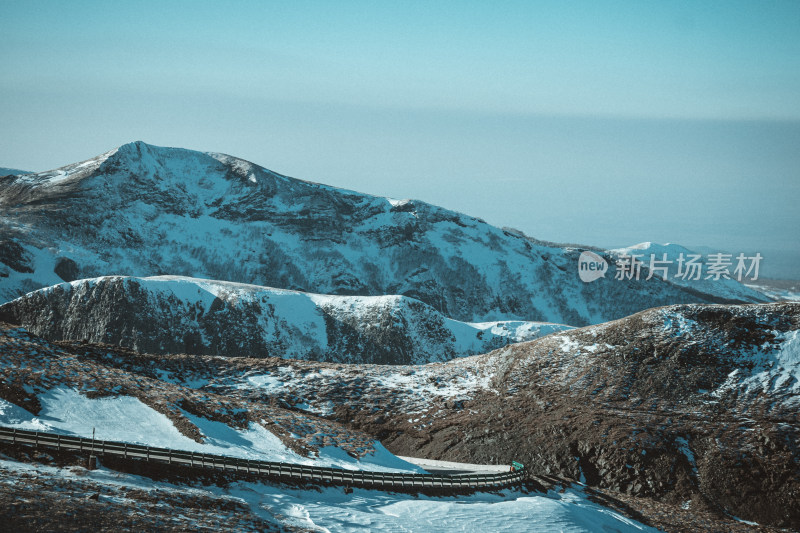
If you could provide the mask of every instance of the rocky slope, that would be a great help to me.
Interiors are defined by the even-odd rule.
[[[65,283],[30,293],[0,307],[0,319],[25,326],[28,330],[49,340],[83,340],[111,343],[141,352],[260,357],[266,356],[354,363],[420,364],[487,352],[510,343],[531,340],[553,332],[571,328],[557,324],[522,322],[462,323],[445,317],[428,305],[410,298],[398,296],[359,297],[318,295],[235,283],[165,276],[153,278],[109,277]]]
[[[251,420],[273,420],[269,430],[294,445],[312,449],[331,438],[359,453],[376,437],[394,454],[500,465],[518,459],[536,476],[578,479],[645,510],[648,500],[676,511],[661,511],[660,527],[668,531],[693,531],[691,520],[722,530],[742,529],[725,522],[732,516],[766,525],[800,528],[800,448],[800,303],[780,303],[760,305],[679,305],[649,310],[617,321],[553,334],[530,342],[515,344],[486,354],[426,365],[351,365],[272,358],[233,358],[187,355],[141,355],[113,345],[75,341],[50,343],[17,328],[3,327],[0,397],[36,413],[39,393],[65,384],[93,395],[133,395],[172,418],[190,435],[195,431],[183,411],[241,426]]]
[[[353,295],[403,295],[420,300],[446,316],[463,321],[528,320],[583,325],[621,317],[651,306],[691,302],[766,301],[764,296],[735,282],[682,286],[655,278],[648,280],[614,280],[613,253],[603,253],[612,264],[605,278],[583,284],[576,274],[580,250],[537,241],[513,231],[496,228],[483,221],[418,201],[399,201],[375,197],[286,177],[229,155],[156,147],[137,141],[87,161],[43,173],[0,177],[0,301],[7,301],[31,291],[65,281],[115,274],[138,276],[179,275],[231,281],[324,294]]]
[[[261,402],[274,402],[326,416],[376,436],[395,454],[495,464],[523,461],[533,474],[562,476],[628,495],[651,498],[697,512],[710,512],[783,527],[800,527],[800,448],[800,304],[783,303],[745,306],[681,305],[649,310],[621,320],[559,333],[478,356],[423,366],[354,366],[272,359],[176,358],[152,363],[178,382],[203,384],[201,389]],[[114,365],[132,365],[121,355]]]
[[[271,460],[285,460],[262,455],[276,437],[286,449],[295,452],[289,462],[312,464],[324,455],[325,447],[336,447],[341,456],[351,463],[357,458],[371,459],[383,449],[370,435],[314,415],[268,403],[252,403],[239,396],[225,396],[196,388],[198,383],[187,384],[172,381],[147,360],[142,360],[136,353],[115,351],[75,350],[51,343],[21,328],[0,322],[0,423],[26,429],[75,433],[77,427],[89,428],[89,434],[77,434],[84,437],[91,436],[92,421],[103,426],[99,431],[112,441],[120,430],[109,424],[131,428],[128,432],[144,435],[144,439],[132,440],[125,435],[118,440],[142,444],[170,446],[163,441],[153,442],[157,438],[163,438],[164,427],[127,416],[136,411],[165,416],[178,438],[176,448],[238,456],[237,451],[244,451],[244,457]],[[107,355],[124,353],[128,368],[110,364]],[[204,445],[226,445],[224,450],[186,447],[186,441]]]

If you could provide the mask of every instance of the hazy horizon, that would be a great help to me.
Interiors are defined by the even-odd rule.
[[[3,121],[0,166],[40,171],[86,159],[130,141],[228,153],[290,176],[381,196],[414,198],[479,217],[495,225],[513,227],[542,240],[615,248],[649,240],[764,255],[763,276],[800,279],[800,44],[800,4],[733,2],[580,2],[568,5],[538,2],[403,4],[301,2],[290,4],[243,1],[228,7],[208,2],[142,3],[134,6],[89,2],[67,6],[55,2],[5,3],[6,37],[0,47],[0,117]]]

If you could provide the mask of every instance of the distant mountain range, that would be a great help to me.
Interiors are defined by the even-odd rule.
[[[580,249],[538,241],[515,231],[494,227],[481,220],[415,200],[395,201],[290,178],[228,155],[158,147],[135,141],[89,160],[42,173],[0,177],[0,303],[37,289],[66,281],[110,275],[147,276],[176,275],[237,282],[321,294],[374,296],[401,295],[423,302],[447,317],[466,322],[517,320],[583,325],[619,318],[649,307],[678,303],[763,302],[767,297],[738,283],[690,283],[681,285],[656,278],[649,280],[615,280],[614,253],[597,251],[611,263],[606,277],[584,284],[576,274]]]

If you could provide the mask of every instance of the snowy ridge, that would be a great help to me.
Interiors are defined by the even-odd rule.
[[[0,300],[11,300],[33,290],[65,281],[115,274],[135,276],[176,275],[233,281],[321,294],[402,295],[421,300],[447,317],[466,322],[517,320],[584,325],[621,317],[654,306],[688,302],[766,301],[766,297],[749,289],[717,284],[691,284],[686,287],[657,280],[635,282],[613,280],[613,264],[607,277],[585,285],[576,274],[580,250],[536,241],[521,234],[487,225],[484,221],[415,200],[396,201],[286,177],[235,157],[173,148],[160,148],[136,141],[94,159],[45,173],[5,178],[0,184],[0,241],[6,242],[7,252],[0,257]]]
[[[87,177],[99,169],[103,164],[107,160],[119,151],[119,149],[113,149],[98,156],[87,160],[51,170],[37,173],[26,173],[19,175],[18,181],[21,183],[29,183],[33,185],[49,187],[67,179],[78,180]]]
[[[771,397],[770,408],[788,413],[800,406],[800,330],[798,324],[800,305],[796,303],[781,303],[772,305],[728,306],[672,306],[651,310],[635,315],[641,322],[636,329],[628,329],[625,335],[615,334],[630,318],[552,335],[543,342],[558,346],[559,355],[563,354],[563,365],[554,369],[560,374],[551,376],[560,382],[569,383],[582,376],[603,358],[618,358],[648,336],[655,349],[651,348],[655,364],[667,366],[671,363],[698,364],[691,360],[695,357],[712,357],[719,362],[712,366],[714,377],[696,380],[708,383],[702,387],[687,380],[680,389],[671,392],[687,397],[694,395],[708,402],[734,401],[744,407]],[[672,343],[686,346],[677,351]],[[609,343],[608,338],[615,338],[615,342]]]
[[[0,313],[10,322],[23,324],[31,331],[52,340],[91,340],[95,342],[111,342],[143,352],[158,353],[180,353],[260,357],[271,356],[329,361],[405,364],[441,361],[489,351],[506,344],[531,340],[550,333],[571,328],[558,324],[519,322],[465,323],[446,318],[426,304],[404,296],[342,296],[322,295],[236,283],[171,276],[140,278],[111,276],[64,283],[36,291],[0,307]]]

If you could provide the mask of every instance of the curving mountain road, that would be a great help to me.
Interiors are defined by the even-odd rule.
[[[521,483],[526,475],[524,470],[476,474],[461,471],[459,475],[422,474],[357,471],[274,462],[243,459],[219,455],[193,452],[68,436],[49,432],[38,432],[0,426],[0,441],[16,445],[42,447],[53,449],[86,452],[98,456],[112,456],[120,458],[179,465],[200,470],[212,469],[243,475],[254,475],[280,481],[315,483],[396,491],[432,489],[450,492],[471,492],[483,490],[494,490]]]

